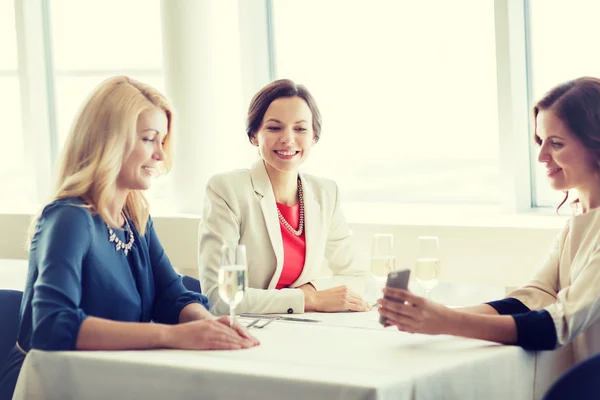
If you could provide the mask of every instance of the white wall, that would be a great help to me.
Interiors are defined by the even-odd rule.
[[[388,222],[370,223],[359,222],[351,224],[356,245],[356,255],[361,262],[369,263],[371,240],[373,233],[394,233],[398,267],[410,266],[415,257],[413,245],[418,235],[437,235],[440,239],[440,249],[442,264],[442,281],[465,282],[510,286],[518,286],[526,282],[543,260],[564,220],[557,217],[551,218],[549,223],[541,223],[551,217],[536,217],[530,227],[503,224],[507,226],[485,226],[450,224],[416,224],[408,221],[406,225]],[[157,232],[173,264],[180,272],[196,276],[196,252],[198,217],[154,217]],[[31,215],[0,214],[0,258],[10,258],[23,259],[28,258],[23,245]]]

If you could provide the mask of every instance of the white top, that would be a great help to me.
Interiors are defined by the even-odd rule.
[[[351,233],[341,210],[337,185],[332,181],[305,174],[299,174],[303,188],[306,250],[304,269],[296,281],[287,289],[275,290],[283,268],[283,244],[277,212],[276,201],[264,163],[261,159],[250,168],[213,176],[207,184],[206,197],[199,233],[199,274],[203,292],[211,301],[211,311],[217,314],[226,314],[229,310],[218,294],[218,276],[222,245],[244,244],[247,249],[248,273],[248,288],[241,303],[236,308],[237,313],[251,312],[256,313],[304,313],[304,293],[297,287],[310,282],[318,291],[342,285],[346,285],[360,294],[364,293],[368,272],[368,265],[358,266],[353,262]],[[326,265],[331,271],[334,277],[326,276]]]
[[[547,310],[553,319],[557,332],[557,348],[571,343],[575,362],[580,361],[600,351],[600,250],[598,246],[600,242],[600,207],[587,213],[572,217],[559,234],[556,242],[548,258],[536,275],[526,286],[511,293],[507,297],[516,298],[532,310]]]

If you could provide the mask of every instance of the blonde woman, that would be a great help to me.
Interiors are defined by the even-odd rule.
[[[222,245],[244,244],[247,249],[249,287],[236,311],[258,313],[302,313],[306,311],[332,312],[341,311],[366,311],[370,308],[361,296],[365,289],[367,276],[366,265],[360,266],[354,261],[349,229],[341,209],[339,192],[336,182],[300,172],[299,168],[309,156],[312,147],[319,140],[321,133],[321,115],[313,97],[305,87],[285,79],[271,83],[260,90],[251,101],[247,121],[247,133],[250,143],[258,148],[261,157],[251,168],[213,176],[209,181],[199,236],[199,268],[202,284],[213,305],[212,311],[221,314],[228,312],[228,306],[219,298],[217,281]],[[323,276],[324,264],[333,272],[333,277]]]
[[[143,191],[149,188],[153,177],[162,169],[168,170],[171,164],[170,144],[173,133],[173,112],[166,98],[152,87],[125,77],[116,77],[103,82],[94,92],[83,108],[67,140],[59,169],[57,186],[52,201],[45,206],[32,225],[28,277],[22,303],[18,341],[6,361],[4,370],[0,377],[0,399],[10,398],[25,355],[30,349],[53,350],[115,350],[165,348],[188,349],[243,349],[259,343],[240,326],[228,327],[228,318],[215,319],[208,311],[207,297],[186,290],[164,251],[156,234]]]

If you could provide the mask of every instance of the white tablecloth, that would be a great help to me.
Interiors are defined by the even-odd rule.
[[[377,312],[369,313],[305,314],[301,317],[323,319],[318,323],[306,323],[275,321],[263,329],[251,329],[262,342],[257,348],[238,351],[187,351],[165,350],[118,352],[54,352],[31,351],[26,358],[17,386],[15,399],[197,399],[346,399],[455,399],[516,400],[533,398],[535,355],[513,346],[503,346],[487,342],[444,336],[426,336],[401,333],[392,328],[382,329],[376,324]]]

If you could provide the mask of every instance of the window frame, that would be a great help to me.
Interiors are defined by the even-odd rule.
[[[494,6],[496,57],[496,66],[498,110],[498,132],[501,188],[500,208],[503,212],[525,212],[537,209],[535,187],[535,148],[531,139],[530,107],[532,103],[531,94],[529,52],[529,21],[528,16],[529,0],[494,0]],[[263,42],[272,43],[274,33],[271,22],[270,36],[263,36]],[[275,65],[275,53],[271,51],[269,64]],[[269,10],[267,15],[272,16],[273,12]],[[272,7],[272,3],[268,1],[268,7]]]
[[[538,206],[535,175],[536,150],[531,137],[531,87],[530,78],[529,8],[530,0],[494,0],[494,6],[498,105],[499,151],[501,187],[500,209],[507,212],[524,212],[548,208]],[[35,162],[36,202],[44,202],[50,189],[51,171],[58,154],[57,116],[54,101],[54,81],[56,76],[72,76],[72,71],[59,71],[54,69],[52,59],[50,15],[48,0],[36,2],[15,2],[15,15],[17,32],[18,72],[21,90],[23,130],[26,151]],[[247,105],[255,91],[276,77],[274,43],[273,0],[237,0],[241,53],[242,95]],[[95,74],[101,72],[145,74],[155,74],[159,70],[112,70],[76,71],[74,75]]]

